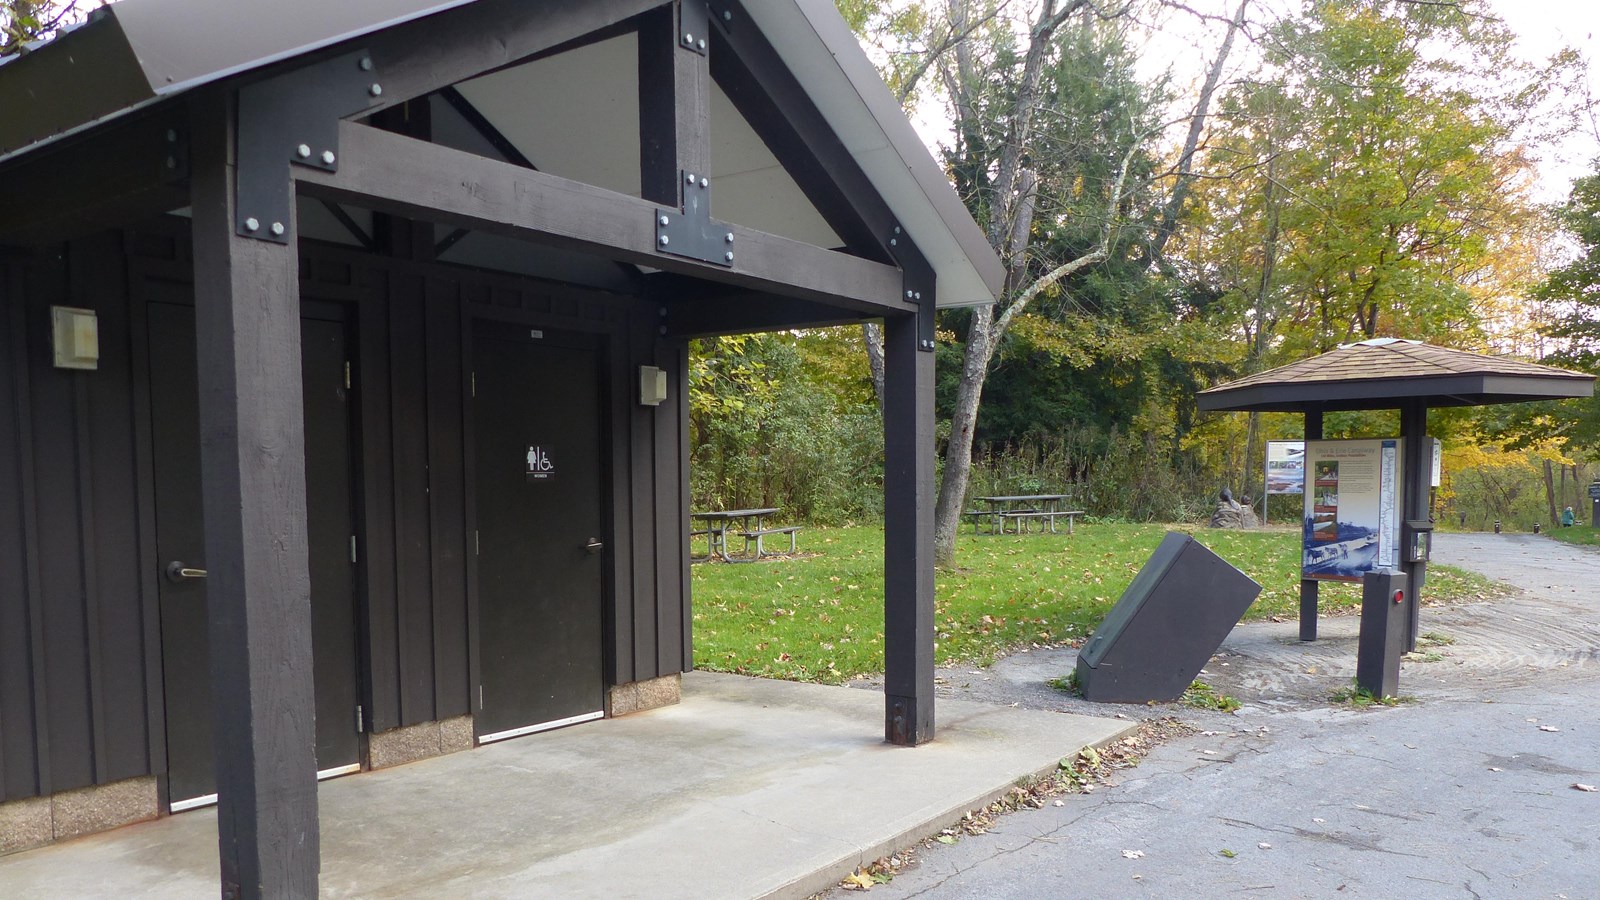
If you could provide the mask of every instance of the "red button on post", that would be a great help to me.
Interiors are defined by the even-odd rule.
[[[1393,603],[1398,605],[1402,603],[1404,599],[1404,594],[1403,590],[1396,590],[1393,595]]]

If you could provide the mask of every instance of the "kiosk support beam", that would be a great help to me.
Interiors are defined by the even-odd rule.
[[[1317,637],[1317,619],[1319,595],[1319,583],[1313,579],[1302,579],[1300,585],[1300,640],[1306,642],[1316,641]],[[1323,411],[1319,408],[1308,408],[1304,415],[1304,440],[1308,442],[1323,439]],[[1309,481],[1303,488],[1309,493],[1314,487]],[[1304,513],[1300,517],[1304,529]],[[1309,466],[1306,473],[1309,479],[1310,473]]]
[[[1402,520],[1426,521],[1429,517],[1429,501],[1431,474],[1431,442],[1427,436],[1427,406],[1419,402],[1412,402],[1401,409],[1401,433],[1404,443]],[[1418,633],[1421,592],[1425,584],[1427,563],[1423,561],[1407,561],[1402,564],[1406,575],[1406,625],[1404,631],[1404,645],[1407,653],[1415,650]],[[1407,541],[1411,529],[1406,529]]]

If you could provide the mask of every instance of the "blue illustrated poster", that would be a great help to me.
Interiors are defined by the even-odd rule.
[[[1302,569],[1304,578],[1358,582],[1371,569],[1398,565],[1401,441],[1396,439],[1309,441],[1305,447],[1305,495]]]

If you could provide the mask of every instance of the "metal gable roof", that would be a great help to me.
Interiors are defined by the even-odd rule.
[[[1389,408],[1405,401],[1422,400],[1432,407],[1489,404],[1592,396],[1595,376],[1528,362],[1429,345],[1418,341],[1384,338],[1344,345],[1332,351],[1201,391],[1197,397],[1200,410],[1296,411],[1315,405],[1331,409]]]
[[[535,0],[338,0],[123,0],[96,11],[87,22],[35,51],[0,62],[0,164],[184,92],[404,23],[473,3],[531,2]],[[940,307],[992,302],[1004,279],[1003,267],[935,161],[922,144],[830,0],[745,0],[745,8],[936,270]]]

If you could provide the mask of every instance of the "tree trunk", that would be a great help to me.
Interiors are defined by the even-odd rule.
[[[1552,528],[1559,524],[1559,518],[1554,483],[1552,462],[1548,458],[1544,460],[1543,470],[1543,478],[1550,516],[1549,523]]]
[[[937,565],[948,566],[954,559],[956,533],[971,471],[974,434],[980,399],[991,354],[990,330],[994,309],[991,305],[974,308],[963,360],[963,370],[952,415],[952,426],[946,449],[944,470],[935,512],[935,560]]]
[[[884,410],[884,390],[885,368],[882,328],[877,322],[868,322],[863,324],[863,334],[873,390],[881,416]]]
[[[1212,98],[1229,55],[1234,38],[1243,23],[1249,0],[1242,0],[1230,24],[1219,52],[1208,72],[1190,120],[1189,128],[1178,162],[1177,180],[1172,192],[1161,213],[1161,218],[1152,242],[1150,256],[1164,272],[1170,272],[1170,266],[1165,262],[1164,249],[1176,230],[1178,220],[1194,179],[1193,160],[1199,145]]]

